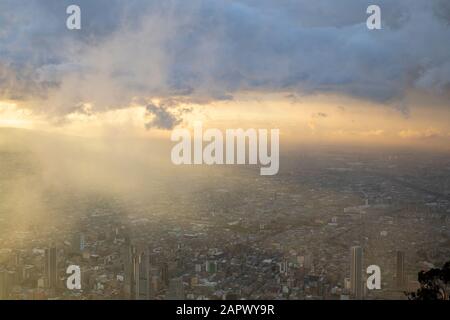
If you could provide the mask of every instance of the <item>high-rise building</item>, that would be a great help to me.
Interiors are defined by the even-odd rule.
[[[161,281],[163,284],[163,285],[167,287],[169,284],[169,267],[167,263],[166,262],[162,262],[160,265],[160,275]]]
[[[358,246],[353,246],[355,247],[351,247],[351,266],[350,275],[351,293],[354,299],[359,300],[363,298],[363,289],[362,268],[363,252],[362,248]]]
[[[4,285],[3,289],[0,289],[1,290],[5,293],[6,293],[6,299],[9,298],[9,294],[11,293],[13,287],[19,283],[20,279],[20,275],[17,271],[11,270],[5,270],[4,273],[4,281],[3,285]]]
[[[151,271],[150,254],[149,250],[145,250],[138,253],[135,257],[135,262],[134,266],[135,270],[134,272],[135,280],[135,300],[147,300],[151,299],[152,295],[151,276]]]
[[[309,253],[305,255],[303,261],[303,265],[305,269],[310,270],[313,266],[313,258],[311,254]]]
[[[45,274],[46,286],[49,288],[56,289],[58,280],[57,256],[57,251],[56,247],[53,247],[45,249]]]
[[[72,240],[72,245],[73,251],[77,253],[81,253],[84,251],[85,247],[85,237],[84,233],[75,233]]]
[[[396,284],[398,289],[404,289],[405,285],[405,253],[401,251],[397,251],[396,264]]]
[[[79,238],[80,236],[80,245],[79,247],[81,252],[83,252],[85,248],[85,237],[84,233],[80,233]]]
[[[134,269],[135,255],[135,247],[130,244],[126,244],[122,249],[122,259],[124,270],[124,296],[126,299],[130,299],[134,298],[134,288],[135,282],[134,273],[135,267]]]
[[[288,273],[288,262],[285,258],[285,260],[282,261],[284,262],[279,263],[279,270],[280,274],[282,274],[287,275]]]

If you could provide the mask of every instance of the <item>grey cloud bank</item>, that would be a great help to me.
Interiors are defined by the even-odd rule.
[[[346,0],[299,1],[252,0],[229,1],[223,0],[114,1],[17,1],[5,0],[0,3],[0,98],[40,101],[35,107],[36,111],[56,115],[64,115],[78,110],[81,103],[92,103],[94,112],[126,107],[134,101],[155,97],[164,98],[178,96],[194,102],[229,99],[236,93],[243,90],[271,92],[290,91],[301,94],[324,92],[336,93],[382,102],[399,99],[410,89],[430,90],[444,96],[448,95],[450,83],[450,6],[446,0],[422,0],[376,1],[382,9],[383,30],[369,31],[366,27],[366,7],[374,1]],[[165,109],[151,105],[146,110],[155,116],[149,127],[171,128],[180,121]],[[75,2],[82,10],[82,31],[70,31],[65,28],[65,8]]]

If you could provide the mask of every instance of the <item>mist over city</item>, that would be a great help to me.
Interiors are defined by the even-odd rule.
[[[426,286],[424,278],[449,271],[450,250],[450,5],[442,0],[355,1],[192,0],[144,1],[20,1],[0,0],[0,300],[418,300],[425,297],[449,300],[449,284],[444,276],[430,279],[435,287]],[[195,130],[200,122],[204,130],[198,135]]]

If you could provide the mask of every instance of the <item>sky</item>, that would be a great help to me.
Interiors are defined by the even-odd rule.
[[[114,131],[151,136],[167,136],[173,128],[191,125],[194,120],[202,120],[206,126],[226,128],[247,127],[279,128],[283,138],[291,142],[393,144],[450,149],[450,2],[445,0],[341,0],[284,0],[168,0],[164,1],[120,0],[1,0],[0,5],[0,126],[28,128],[77,134],[109,134]],[[66,25],[66,7],[75,3],[81,7],[82,30],[67,30]],[[381,7],[382,30],[368,30],[366,9],[371,3]]]

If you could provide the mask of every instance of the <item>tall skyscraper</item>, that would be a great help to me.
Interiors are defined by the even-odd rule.
[[[74,252],[76,253],[80,253],[84,251],[85,247],[85,237],[84,233],[75,233],[73,236],[72,243],[72,247]]]
[[[396,279],[397,289],[404,289],[405,285],[405,265],[404,267],[405,261],[405,253],[401,251],[397,251],[396,266]]]
[[[359,300],[363,298],[363,290],[362,271],[362,267],[363,253],[362,248],[358,246],[353,246],[355,247],[351,247],[351,266],[350,275],[351,293],[354,299]]]
[[[79,247],[81,252],[83,252],[85,248],[85,237],[84,233],[80,233],[80,247]]]
[[[167,263],[166,262],[162,262],[160,265],[160,277],[163,284],[163,285],[167,287],[169,284],[169,267]]]
[[[135,269],[134,265],[135,261],[135,247],[130,244],[126,244],[122,249],[122,260],[124,268],[124,297],[127,299],[133,299],[134,297],[135,276],[134,273]]]
[[[48,288],[56,289],[58,280],[57,258],[57,251],[56,247],[53,247],[45,249],[45,276],[46,284]]]
[[[150,260],[150,254],[149,249],[142,251],[135,257],[136,261],[134,266],[135,268],[135,300],[147,300],[151,299],[152,293],[151,287]]]

